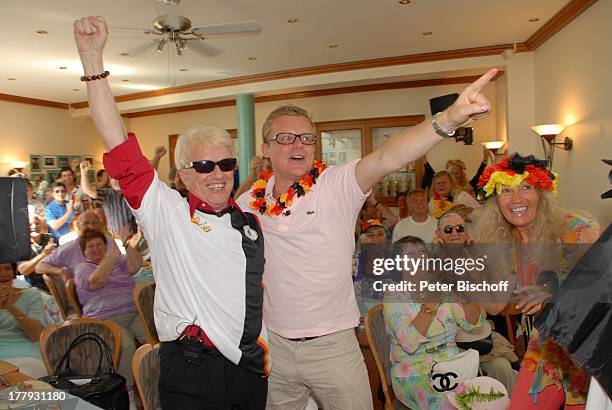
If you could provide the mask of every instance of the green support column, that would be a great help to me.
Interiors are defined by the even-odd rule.
[[[238,149],[239,167],[239,173],[240,183],[244,182],[249,173],[249,163],[250,159],[255,153],[255,132],[254,109],[254,94],[240,94],[236,96],[237,118]]]

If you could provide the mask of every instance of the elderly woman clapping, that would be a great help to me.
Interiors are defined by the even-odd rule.
[[[135,350],[134,337],[143,344],[146,340],[146,334],[142,323],[138,317],[132,295],[135,284],[132,277],[140,268],[142,259],[136,248],[141,235],[135,235],[127,241],[126,255],[122,255],[115,243],[107,251],[107,238],[101,230],[89,229],[83,232],[79,239],[81,249],[87,261],[76,266],[75,279],[78,298],[82,306],[83,317],[92,317],[104,320],[114,320],[122,327],[122,353],[119,371],[127,380],[128,386],[132,384],[131,367],[131,358]]]

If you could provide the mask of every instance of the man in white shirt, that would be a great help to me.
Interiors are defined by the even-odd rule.
[[[426,243],[432,243],[437,225],[437,220],[428,214],[427,198],[425,192],[420,189],[411,190],[407,195],[407,204],[410,216],[399,221],[396,225],[393,232],[392,243],[406,236],[414,236],[420,238]]]

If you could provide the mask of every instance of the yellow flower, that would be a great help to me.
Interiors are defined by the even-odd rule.
[[[486,193],[485,198],[492,196],[494,189],[498,195],[501,194],[503,186],[509,186],[513,188],[520,185],[522,181],[526,179],[530,174],[526,171],[522,174],[511,175],[506,172],[502,171],[496,171],[491,174],[489,180],[483,188]]]
[[[253,187],[255,189],[265,189],[268,182],[262,179],[259,179],[254,182]]]
[[[552,185],[553,187],[552,192],[555,194],[557,194],[558,190],[558,186],[559,174],[556,172],[552,171],[553,176],[554,174],[554,178],[552,181]]]

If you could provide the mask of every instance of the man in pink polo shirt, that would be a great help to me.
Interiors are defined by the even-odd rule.
[[[445,138],[452,136],[457,128],[488,114],[491,105],[480,91],[497,72],[493,69],[465,89],[453,105],[432,119],[394,135],[379,149],[363,158],[344,165],[326,167],[315,159],[315,126],[309,113],[296,106],[280,106],[268,116],[263,126],[262,154],[271,159],[273,173],[264,173],[238,201],[243,208],[259,213],[265,236],[264,310],[274,368],[270,374],[267,409],[304,409],[310,393],[324,409],[372,409],[372,403],[367,372],[354,331],[360,317],[352,285],[352,262],[355,220],[373,185],[386,176],[416,160]]]

